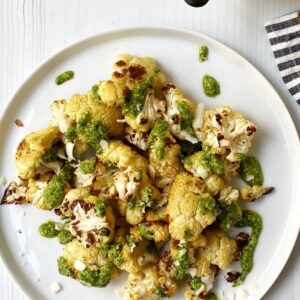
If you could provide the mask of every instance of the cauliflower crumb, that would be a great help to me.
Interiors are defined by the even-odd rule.
[[[56,294],[61,291],[62,287],[59,282],[55,281],[51,284],[51,287],[50,288],[52,293],[55,294]]]

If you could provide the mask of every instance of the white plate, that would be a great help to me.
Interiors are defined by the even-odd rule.
[[[14,152],[22,137],[29,132],[46,126],[50,118],[49,105],[55,99],[68,98],[75,93],[85,93],[98,79],[107,79],[110,75],[114,57],[121,52],[126,52],[136,55],[148,55],[157,59],[165,73],[194,101],[202,101],[209,107],[220,105],[229,105],[243,113],[257,124],[259,129],[251,152],[259,158],[262,164],[265,176],[265,184],[276,187],[276,192],[250,205],[264,217],[264,229],[255,256],[254,268],[242,287],[234,289],[224,280],[218,280],[216,291],[221,296],[224,291],[227,300],[234,293],[241,289],[250,293],[249,299],[260,299],[274,282],[289,257],[299,230],[300,202],[300,150],[298,137],[293,123],[286,109],[278,95],[267,81],[250,63],[228,48],[212,39],[197,33],[184,30],[165,28],[132,28],[99,34],[81,41],[63,50],[41,65],[20,88],[13,98],[4,114],[0,125],[1,131],[0,151],[1,155],[0,174],[10,180],[15,177]],[[121,279],[113,280],[109,286],[103,289],[89,288],[83,286],[71,279],[58,275],[55,259],[62,253],[62,248],[56,240],[48,240],[41,237],[37,231],[39,224],[53,217],[53,213],[38,210],[33,207],[25,206],[1,206],[0,211],[0,251],[3,262],[17,283],[30,298],[37,299],[117,299],[115,289],[121,285]],[[200,83],[204,73],[214,75],[221,84],[222,94],[213,100],[204,96]],[[60,73],[68,69],[75,70],[75,78],[59,87],[54,84],[54,78]],[[198,45],[204,43],[210,48],[209,62],[199,63],[197,57]],[[62,284],[63,289],[57,296],[50,293],[50,285],[56,279]],[[22,128],[16,127],[13,121],[19,117],[26,126]],[[179,294],[175,299],[183,299]]]

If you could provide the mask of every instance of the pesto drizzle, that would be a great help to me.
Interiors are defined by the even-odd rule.
[[[240,162],[240,166],[239,173],[241,177],[245,182],[251,186],[256,185],[262,185],[264,180],[262,169],[258,159],[253,156],[239,156],[241,157]]]
[[[244,210],[242,218],[236,225],[238,227],[251,227],[252,231],[250,239],[247,245],[243,248],[242,252],[241,261],[242,272],[240,276],[232,283],[234,287],[238,286],[243,283],[247,276],[253,268],[253,260],[254,254],[261,232],[263,228],[263,224],[261,216],[257,213],[253,211],[249,210]]]
[[[74,72],[72,71],[66,71],[62,73],[56,77],[55,82],[58,85],[60,85],[67,81],[71,80],[74,76]]]
[[[220,86],[216,79],[214,77],[207,75],[206,74],[203,78],[202,83],[205,95],[209,97],[215,97],[219,95],[220,93]]]

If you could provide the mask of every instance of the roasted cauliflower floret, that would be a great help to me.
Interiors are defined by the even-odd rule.
[[[22,180],[19,176],[16,180],[11,182],[7,187],[1,200],[1,204],[21,204],[28,201],[26,195],[28,188],[28,181],[26,180]]]
[[[274,189],[273,187],[269,187],[263,186],[253,185],[255,186],[246,186],[241,189],[241,198],[246,201],[250,201],[251,202],[256,200],[264,195],[271,193]]]
[[[164,148],[164,153],[163,158],[159,159],[157,157],[157,149],[155,148],[151,148],[149,152],[149,161],[150,165],[154,168],[156,177],[167,178],[174,180],[175,176],[182,170],[182,164],[180,160],[180,147],[178,144],[170,143],[165,143]]]
[[[75,237],[87,247],[99,242],[110,242],[114,236],[115,218],[112,209],[106,199],[102,197],[97,197],[89,194],[89,189],[85,188],[72,189],[67,193],[60,207],[60,211],[64,216],[71,217],[71,221],[69,227],[71,234]]]
[[[194,177],[186,173],[182,172],[177,175],[170,189],[169,197],[168,210],[171,222],[169,228],[172,238],[179,240],[187,240],[192,241],[197,239],[203,229],[214,222],[218,214],[217,206],[214,199],[209,194],[204,192],[205,186],[204,182],[200,179]]]
[[[89,99],[87,95],[81,95],[77,94],[73,96],[67,103],[64,110],[66,115],[70,120],[77,123],[84,114],[89,114],[93,121],[100,121],[108,129],[109,133],[113,136],[120,136],[122,133],[124,128],[124,124],[116,122],[118,119],[122,119],[122,115],[121,108],[117,107],[112,107],[105,104],[101,102],[96,104],[90,99]]]
[[[118,170],[125,170],[129,167],[135,170],[147,169],[147,160],[122,142],[115,140],[117,141],[112,141],[108,143],[108,147],[103,147],[103,153],[99,154],[99,158],[105,163],[111,163],[117,166]]]
[[[23,179],[28,179],[34,177],[36,170],[41,164],[41,159],[47,150],[51,149],[54,143],[61,138],[61,134],[57,127],[48,127],[48,128],[33,132],[25,136],[19,145],[16,152],[16,165],[18,172],[19,176]]]
[[[144,238],[148,240],[154,240],[156,244],[157,243],[160,243],[168,240],[169,238],[168,224],[162,221],[152,221],[150,222],[145,222],[141,223],[136,226],[132,227],[130,233],[138,240],[142,240],[140,239]]]
[[[216,196],[217,195],[224,189],[225,185],[223,178],[215,174],[214,174],[212,175],[211,175],[204,180],[206,187],[206,191],[212,195],[212,196]]]
[[[239,160],[237,156],[238,153],[246,154],[251,146],[252,140],[257,129],[255,124],[247,119],[239,112],[235,112],[228,106],[220,106],[213,110],[206,110],[204,114],[204,122],[201,130],[202,136],[199,140],[212,149],[211,150],[213,154],[226,154],[227,159],[232,162]]]
[[[58,127],[61,133],[63,133],[67,132],[68,129],[71,124],[71,121],[67,116],[65,112],[65,110],[67,102],[66,100],[57,100],[53,102],[52,101],[51,108],[52,120],[51,122],[52,126]]]
[[[26,202],[30,203],[37,207],[41,209],[49,210],[50,208],[49,206],[44,203],[44,196],[43,198],[44,191],[47,186],[49,181],[53,175],[53,174],[46,173],[42,175],[40,175],[38,179],[29,179],[28,184],[28,189],[26,193]]]
[[[132,144],[138,148],[144,151],[146,150],[146,144],[148,139],[148,135],[147,133],[135,130],[129,126],[128,125],[125,129],[125,138],[128,142]]]
[[[60,274],[65,276],[72,277],[79,281],[83,284],[89,286],[100,287],[104,287],[109,283],[110,279],[118,274],[118,271],[108,259],[103,256],[101,252],[98,247],[92,246],[87,248],[77,240],[74,240],[69,243],[65,245],[64,249],[63,256],[59,257],[57,262],[58,264],[58,270]]]
[[[199,249],[200,255],[202,255],[212,264],[217,265],[221,269],[226,269],[229,265],[233,259],[233,255],[236,251],[237,247],[236,242],[228,237],[224,231],[220,229],[215,228],[213,229],[209,229],[204,232],[204,234],[207,239],[207,245],[203,248]]]
[[[157,267],[153,266],[145,269],[141,272],[136,274],[130,274],[127,281],[125,285],[125,289],[123,297],[126,300],[132,300],[149,299],[158,300],[165,297],[170,297],[174,295],[177,289],[176,283],[171,279],[158,273]]]
[[[205,156],[204,152],[200,151],[193,154],[189,156],[185,157],[183,162],[184,164],[184,168],[189,172],[195,176],[205,179],[210,176],[212,172],[204,157]]]
[[[195,110],[196,108],[193,102],[186,98],[182,93],[176,86],[171,84],[167,84],[165,88],[165,95],[167,102],[167,112],[165,116],[170,126],[172,132],[175,136],[181,140],[186,140],[194,144],[198,142],[193,127],[193,123],[195,115]]]

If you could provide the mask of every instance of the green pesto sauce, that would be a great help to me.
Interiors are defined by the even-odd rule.
[[[60,231],[57,236],[58,238],[59,243],[63,245],[67,244],[68,243],[74,239],[72,238],[74,238],[69,230],[65,229],[64,229]]]
[[[207,294],[205,298],[205,300],[218,300],[219,299],[216,294],[215,294],[211,292]]]
[[[217,222],[220,228],[224,230],[224,231],[228,231],[232,225],[233,226],[236,223],[241,220],[242,216],[242,211],[238,204],[233,202],[230,204],[228,204],[223,201],[219,201],[219,205],[220,213],[217,218]]]
[[[110,244],[106,243],[102,243],[104,244],[100,244],[100,250],[101,254],[104,258],[108,258],[108,256],[110,248]]]
[[[105,237],[109,236],[110,232],[108,228],[101,228],[99,232],[99,235],[103,237]]]
[[[168,297],[168,295],[165,290],[166,289],[164,289],[161,287],[157,287],[154,292],[155,295],[161,298],[163,298]]]
[[[177,108],[179,112],[180,121],[180,125],[181,129],[186,131],[189,135],[194,136],[195,136],[194,129],[193,131],[192,125],[194,118],[194,114],[187,103],[184,101],[179,101],[177,104]]]
[[[61,204],[65,194],[64,188],[66,183],[71,179],[72,171],[73,170],[70,164],[67,163],[63,168],[60,173],[60,174],[53,177],[50,181],[45,189],[43,194],[44,198],[44,203],[52,209],[60,205]]]
[[[52,147],[52,148],[46,151],[42,157],[43,162],[48,163],[55,161],[58,159],[58,152],[60,145],[61,144],[57,144],[53,146]]]
[[[55,229],[56,225],[56,223],[55,222],[50,220],[44,223],[42,223],[39,227],[39,232],[43,237],[50,238],[56,237],[58,235],[59,231]]]
[[[75,128],[71,126],[72,127],[69,127],[64,135],[64,137],[65,137],[67,141],[74,143],[75,139],[76,141],[77,135],[76,128]]]
[[[106,127],[99,121],[89,121],[89,117],[88,113],[84,113],[80,118],[78,121],[77,126],[77,133],[82,136],[85,142],[89,144],[96,150],[100,152],[102,152],[102,148],[100,145],[100,141],[103,140],[108,140],[108,131]]]
[[[189,261],[188,257],[187,252],[185,254],[177,256],[174,261],[177,261],[178,263],[179,264],[175,266],[174,262],[171,269],[171,277],[176,278],[174,279],[180,280],[184,279],[187,273],[189,266]]]
[[[251,156],[247,156],[243,158],[242,158],[240,162],[240,166],[239,173],[241,177],[245,182],[251,186],[256,185],[262,185],[264,180],[263,174],[261,166],[259,162],[255,157]]]
[[[191,288],[195,291],[199,290],[203,284],[203,283],[200,277],[195,276],[195,277],[192,278],[190,284]]]
[[[94,171],[96,164],[96,158],[94,157],[90,159],[85,161],[81,161],[80,164],[80,168],[83,173],[86,174],[92,173]]]
[[[222,162],[218,157],[218,156],[212,153],[205,147],[203,147],[203,154],[201,158],[201,163],[205,165],[213,172],[218,175],[223,175],[225,171],[225,170],[224,166]]]
[[[94,287],[105,287],[109,282],[111,278],[113,269],[111,263],[106,263],[105,265],[101,267],[99,271],[92,270],[88,268],[78,274],[78,277],[79,281],[86,285]]]
[[[137,226],[139,226],[139,231],[140,235],[146,239],[151,240],[154,238],[154,233],[150,230],[149,229],[147,225],[147,223],[141,223]]]
[[[104,197],[99,197],[99,198],[96,203],[95,206],[96,209],[99,216],[102,217],[104,216],[107,203],[107,199]]]
[[[94,85],[89,92],[89,95],[95,104],[100,104],[101,100],[101,98],[99,94],[98,93],[99,87],[98,85]]]
[[[72,71],[66,71],[62,73],[56,77],[55,82],[58,85],[60,85],[67,81],[71,80],[74,76],[74,72]]]
[[[71,268],[69,266],[67,261],[64,257],[60,256],[57,261],[58,268],[58,272],[62,275],[64,276],[71,277],[73,273]]]
[[[147,94],[148,89],[151,87],[153,77],[151,76],[150,76],[135,87],[133,90],[129,92],[125,98],[125,101],[123,105],[123,112],[124,114],[128,114],[134,117],[138,117],[137,116],[143,108],[144,104]]]
[[[200,62],[204,62],[204,61],[208,60],[209,48],[205,45],[201,45],[199,46],[198,57]]]
[[[219,211],[218,206],[215,200],[211,197],[201,198],[203,197],[199,196],[198,208],[200,215],[204,215],[210,213],[211,213],[214,215],[218,215]]]
[[[129,234],[127,234],[126,233],[125,238],[130,248],[134,247],[135,246],[137,242],[134,236]]]
[[[122,251],[123,247],[121,243],[115,243],[111,245],[110,246],[108,252],[108,257],[115,265],[120,266],[124,261],[123,254],[122,256]]]
[[[187,240],[192,236],[192,232],[190,228],[185,228],[184,233],[184,239]]]
[[[156,158],[160,160],[162,159],[164,155],[165,135],[166,131],[168,128],[168,123],[165,121],[161,119],[157,119],[154,124],[154,126],[151,131],[148,140],[146,144],[146,149],[147,149],[152,145],[154,144],[156,149]]]
[[[250,239],[247,245],[243,248],[242,252],[241,261],[242,272],[239,278],[234,281],[233,284],[234,287],[238,286],[243,283],[247,276],[253,268],[253,260],[254,254],[261,232],[263,228],[263,222],[261,216],[257,213],[253,211],[249,210],[244,210],[242,214],[242,219],[235,225],[238,227],[251,227],[252,231]]]
[[[205,75],[202,80],[203,90],[204,88],[204,93],[209,97],[215,97],[219,95],[220,93],[220,86],[216,79],[211,76],[207,75]]]

